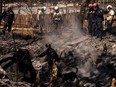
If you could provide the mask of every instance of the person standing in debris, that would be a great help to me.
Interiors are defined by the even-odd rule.
[[[50,44],[46,44],[46,48],[47,48],[44,52],[39,55],[38,57],[41,57],[46,56],[47,62],[48,62],[48,66],[50,73],[52,71],[53,65],[55,62],[59,62],[60,61],[58,55],[54,49],[50,47],[52,46]]]
[[[4,35],[6,30],[7,29],[9,33],[10,31],[11,33],[11,28],[14,20],[14,16],[13,7],[14,6],[10,5],[7,7],[7,10],[6,8],[2,14],[2,18],[4,19],[4,27],[2,31]],[[7,28],[8,27],[8,30]]]
[[[54,8],[53,21],[53,22],[56,26],[56,30],[61,22],[62,24],[62,14],[59,10],[59,8],[60,7],[56,6]]]
[[[106,31],[107,33],[111,33],[112,26],[113,22],[114,15],[115,13],[111,5],[108,5],[106,8],[108,12],[106,19],[106,24],[107,28]]]
[[[103,10],[100,8],[98,3],[94,3],[95,8],[94,6],[95,14],[94,12],[96,20],[96,24],[97,28],[96,33],[97,38],[101,38],[99,39],[102,40],[103,30],[103,23],[104,19],[103,14]]]
[[[90,35],[94,36],[95,34],[95,22],[96,24],[94,14],[94,8],[93,4],[89,4],[88,6],[89,8],[88,17],[87,15],[88,23],[88,30]]]
[[[44,20],[45,16],[45,12],[47,9],[47,7],[45,6],[43,6],[37,18],[39,20],[39,24],[40,32],[43,33],[43,28],[45,25],[45,18]]]

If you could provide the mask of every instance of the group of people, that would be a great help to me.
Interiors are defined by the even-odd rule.
[[[36,23],[37,27],[40,27],[39,28],[41,33],[43,33],[43,28],[45,25],[45,16],[47,8],[46,6],[43,6],[41,9],[40,13],[38,13],[37,17],[37,21],[39,22]],[[53,9],[54,13],[53,11],[52,19],[55,26],[56,24],[56,30],[58,25],[60,22],[61,24],[62,19],[62,15],[60,11],[59,12],[59,7],[57,6],[56,5]],[[38,26],[38,25],[39,25],[40,26]]]
[[[92,36],[96,36],[98,38],[102,39],[103,33],[104,35],[103,26],[103,21],[107,22],[106,23],[106,30],[104,30],[108,33],[110,33],[112,27],[114,14],[115,14],[113,9],[111,5],[108,5],[106,8],[107,16],[104,20],[104,10],[103,9],[99,7],[99,3],[95,3],[93,4],[89,4],[88,7],[89,9],[87,18],[88,20],[88,30],[90,35]]]
[[[2,31],[4,35],[7,29],[9,33],[10,32],[12,27],[13,22],[15,17],[13,10],[13,6],[11,5],[9,5],[5,10],[4,8],[4,12],[3,10],[1,17],[0,15],[0,24],[2,19],[4,20],[4,26]],[[38,19],[37,26],[39,23],[39,28],[42,34],[43,32],[43,26],[45,26],[45,21],[44,21],[47,8],[48,7],[44,6],[41,8],[40,14],[39,12],[39,15],[37,15],[37,21]],[[53,20],[53,22],[57,27],[58,23],[60,23],[62,19],[62,15],[59,10],[59,8],[60,7],[56,6],[52,9],[54,9],[53,18],[52,16]]]

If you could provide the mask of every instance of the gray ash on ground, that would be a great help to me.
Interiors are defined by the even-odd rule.
[[[20,38],[20,37],[16,35],[15,41],[15,45],[17,48],[26,49],[32,57],[29,59],[29,63],[31,61],[34,68],[36,72],[37,80],[36,79],[37,84],[41,87],[48,87],[46,86],[50,84],[49,83],[48,68],[44,58],[39,58],[38,56],[45,48],[45,43],[51,43],[53,48],[58,50],[57,51],[57,52],[60,56],[61,61],[59,65],[61,66],[61,73],[66,74],[64,73],[73,72],[71,71],[76,72],[75,68],[79,67],[78,68],[77,78],[76,81],[70,80],[66,82],[62,83],[62,79],[58,78],[58,84],[62,87],[78,87],[73,85],[77,83],[78,85],[82,83],[84,85],[81,87],[110,87],[112,78],[116,78],[116,39],[115,35],[111,35],[108,37],[104,37],[104,39],[100,41],[101,40],[94,38],[96,37],[91,37],[87,35],[84,35],[80,30],[79,25],[76,25],[78,19],[75,15],[77,14],[71,15],[70,16],[72,19],[67,22],[65,22],[61,28],[62,28],[62,35],[48,34],[44,35],[46,36],[42,36],[41,35],[42,39],[38,39],[39,35],[36,36],[37,40],[33,41],[33,38]],[[24,76],[24,73],[19,72],[18,74],[18,78],[17,79],[16,70],[16,62],[14,65],[8,66],[8,69],[4,70],[8,72],[7,80],[4,79],[4,78],[0,80],[0,86],[7,87],[12,87],[17,85],[16,80],[18,80],[18,83],[19,87],[31,87],[34,83],[31,84],[24,81],[21,82],[21,80]],[[0,61],[4,59],[11,58],[13,57],[14,49],[14,43],[12,38],[12,34],[6,34],[6,36],[0,35],[1,36],[0,41],[1,41],[0,46]],[[6,63],[11,61],[11,60],[4,63],[0,63],[3,69]],[[70,23],[70,27],[64,27]],[[24,63],[28,60],[26,60],[22,62]]]

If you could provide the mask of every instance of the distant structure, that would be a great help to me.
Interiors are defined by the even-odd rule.
[[[95,2],[104,3],[115,3],[115,0],[94,0]]]

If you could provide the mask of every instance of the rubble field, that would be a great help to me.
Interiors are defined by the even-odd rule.
[[[61,73],[76,72],[76,68],[78,68],[78,72],[76,73],[77,77],[75,80],[69,80],[65,82],[61,82],[61,80],[58,76],[56,84],[57,83],[58,84],[54,87],[110,87],[111,85],[112,78],[116,78],[116,28],[114,24],[113,27],[113,32],[111,35],[103,37],[103,40],[97,39],[99,38],[89,36],[87,33],[87,29],[82,29],[78,14],[76,13],[71,13],[63,16],[63,23],[58,26],[58,30],[55,30],[51,20],[50,19],[48,14],[46,17],[47,20],[45,22],[46,24],[43,29],[45,33],[41,34],[38,27],[34,32],[28,30],[20,31],[14,31],[10,33],[6,32],[6,35],[3,35],[1,31],[0,34],[0,63],[1,67],[0,72],[0,87],[37,87],[49,87],[48,85],[50,84],[47,64],[44,57],[41,58],[37,56],[45,50],[45,44],[49,42],[52,46],[57,52],[61,60],[59,64],[61,67]],[[4,69],[6,76],[3,76],[2,69]],[[34,86],[34,85],[36,81],[36,86]],[[53,85],[56,83],[52,83]],[[14,59],[16,58],[17,60]]]

